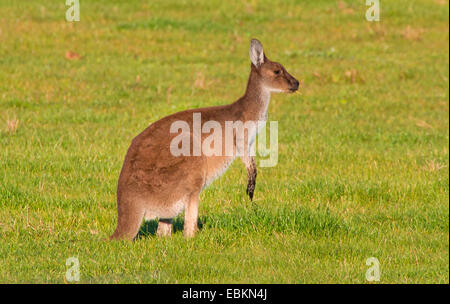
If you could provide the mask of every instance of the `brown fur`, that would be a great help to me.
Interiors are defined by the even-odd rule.
[[[157,235],[171,235],[171,218],[176,216],[185,209],[184,235],[191,238],[195,234],[197,227],[199,196],[204,187],[221,173],[234,160],[235,156],[173,156],[170,151],[170,142],[178,133],[169,133],[172,122],[179,120],[185,121],[191,126],[191,147],[193,142],[192,133],[193,113],[201,113],[201,122],[212,120],[219,122],[224,130],[224,121],[257,121],[265,118],[269,99],[264,97],[268,89],[286,92],[292,92],[298,89],[299,82],[287,72],[281,64],[271,61],[264,56],[264,62],[257,67],[252,62],[251,70],[245,95],[233,103],[228,105],[182,111],[163,118],[155,122],[134,138],[127,152],[119,179],[117,191],[118,225],[110,239],[133,239],[136,235],[144,218],[149,219],[160,218]],[[249,181],[247,189],[248,194],[252,199],[256,180],[256,162],[245,150],[245,155],[241,157],[247,168]],[[202,140],[206,137],[210,134],[202,134]],[[252,42],[260,45],[258,41],[254,40]],[[226,145],[222,143],[223,151]]]

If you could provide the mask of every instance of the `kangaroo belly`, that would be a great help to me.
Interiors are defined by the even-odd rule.
[[[207,171],[205,183],[203,188],[205,188],[210,185],[213,181],[222,175],[228,168],[234,160],[235,156],[216,156],[208,158],[207,163]]]
[[[184,210],[185,206],[185,201],[183,200],[179,200],[177,201],[167,205],[155,205],[150,203],[146,205],[144,218],[145,216],[145,220],[153,220],[157,218],[167,218],[167,219],[176,217],[178,215]]]

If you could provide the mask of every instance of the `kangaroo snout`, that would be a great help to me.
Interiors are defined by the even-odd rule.
[[[293,78],[293,80],[291,82],[291,86],[290,91],[293,92],[297,91],[299,88],[299,81],[297,79]]]

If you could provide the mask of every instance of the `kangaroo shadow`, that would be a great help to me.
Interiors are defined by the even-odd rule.
[[[152,220],[148,221],[145,221],[143,225],[141,227],[136,237],[136,239],[144,238],[152,236],[155,236],[157,231],[158,225],[158,220]],[[178,217],[173,219],[172,223],[173,227],[172,229],[172,233],[176,233],[184,230],[184,218],[180,217]],[[203,227],[202,221],[199,217],[197,224],[198,229],[201,230]]]

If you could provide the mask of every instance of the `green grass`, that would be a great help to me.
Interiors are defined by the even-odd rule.
[[[297,1],[251,1],[247,4],[224,1],[81,1],[81,22],[66,23],[64,1],[12,1],[0,1],[0,283],[64,283],[67,257],[79,257],[82,283],[366,283],[366,258],[373,257],[380,259],[381,283],[449,283],[449,7],[447,1],[382,1],[381,23],[366,22],[364,1]],[[279,121],[279,165],[259,170],[254,203],[250,203],[245,193],[246,170],[239,160],[201,195],[200,218],[202,229],[193,240],[182,237],[182,216],[175,221],[175,233],[169,240],[154,237],[155,221],[144,224],[136,242],[103,242],[115,229],[116,217],[115,189],[122,162],[131,139],[151,122],[179,110],[230,103],[242,95],[249,72],[248,45],[253,36],[261,40],[269,58],[281,62],[291,74],[305,81],[301,95],[273,95],[269,109],[269,119]],[[78,60],[65,59],[67,50],[83,56]]]

